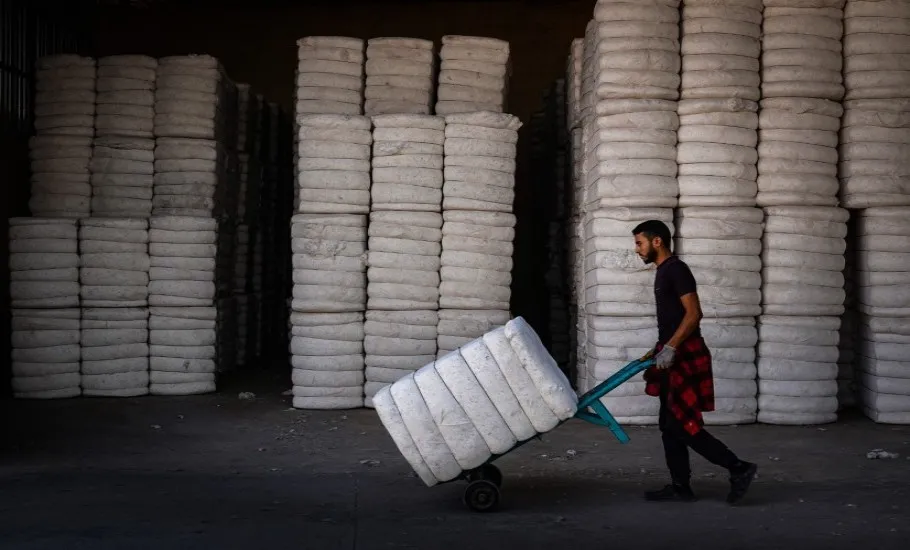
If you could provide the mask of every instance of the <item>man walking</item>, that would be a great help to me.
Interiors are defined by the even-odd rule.
[[[738,502],[746,493],[757,471],[757,465],[739,459],[729,448],[705,430],[702,413],[714,411],[714,394],[710,352],[702,337],[699,326],[702,315],[695,279],[688,266],[671,252],[671,236],[669,228],[661,221],[651,220],[642,223],[633,230],[636,252],[647,264],[654,263],[657,267],[654,287],[658,328],[658,343],[652,352],[656,365],[645,372],[646,393],[660,399],[659,426],[672,483],[659,490],[646,492],[645,499],[657,501],[695,501],[696,497],[690,486],[689,447],[709,461],[730,471],[731,488],[726,501],[731,504]]]

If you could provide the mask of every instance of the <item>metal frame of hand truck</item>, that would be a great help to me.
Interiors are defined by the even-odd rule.
[[[631,439],[600,400],[604,396],[639,373],[654,365],[654,361],[650,354],[644,358],[633,361],[580,397],[577,411],[574,417],[593,424],[609,428],[620,443],[627,444]],[[499,506],[502,478],[502,473],[492,462],[535,439],[542,439],[538,436],[519,442],[506,452],[493,456],[482,465],[476,468],[464,471],[461,475],[451,481],[466,480],[468,484],[464,491],[463,501],[468,508],[476,512],[491,512]],[[567,420],[559,423],[564,424]]]

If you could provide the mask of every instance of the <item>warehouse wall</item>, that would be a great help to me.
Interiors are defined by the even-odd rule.
[[[548,293],[538,265],[546,260],[543,246],[547,231],[539,232],[532,207],[540,198],[527,183],[529,135],[527,131],[531,113],[540,108],[544,90],[565,74],[567,53],[573,38],[581,37],[593,11],[594,0],[471,2],[385,2],[377,0],[369,2],[305,3],[278,8],[206,7],[172,7],[136,10],[123,8],[102,10],[96,17],[93,34],[95,55],[141,53],[157,56],[206,52],[222,60],[233,80],[249,83],[293,113],[294,76],[297,38],[309,35],[339,35],[366,38],[381,36],[401,36],[431,39],[437,43],[444,34],[460,34],[496,37],[510,42],[513,68],[507,111],[518,116],[525,125],[519,143],[515,206],[518,223],[516,229],[512,294],[513,314],[525,316],[536,330],[544,330]]]

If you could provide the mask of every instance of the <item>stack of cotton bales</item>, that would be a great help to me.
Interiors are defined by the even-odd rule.
[[[216,304],[215,299],[217,221],[213,218],[177,216],[155,216],[150,219],[149,239],[150,273],[149,293],[150,317],[150,393],[158,395],[182,395],[215,391]]]
[[[442,213],[444,118],[435,116],[403,114],[373,116],[372,203],[368,243],[369,257],[365,335],[366,405],[371,406],[373,396],[383,387],[433,361],[437,351],[437,332],[440,289],[440,258],[443,220]]]
[[[156,136],[153,215],[201,217],[231,217],[236,212],[237,188],[235,181],[238,163],[235,152],[237,124],[237,89],[227,76],[217,59],[208,55],[164,57],[159,61],[155,97],[155,120],[154,131]]]
[[[134,397],[149,394],[148,320],[149,312],[146,307],[125,307],[101,308],[83,307],[81,314],[81,341],[82,349],[81,382],[83,395],[106,397]]]
[[[155,136],[218,141],[232,147],[236,141],[238,114],[237,86],[229,79],[218,59],[207,55],[161,57],[158,64],[155,98]]]
[[[227,368],[235,356],[231,296],[225,297],[233,282],[233,259],[234,219],[237,213],[239,162],[236,152],[238,127],[238,90],[217,59],[206,55],[162,57],[157,70],[155,133],[156,138],[153,213],[150,235],[151,270],[150,294],[151,318],[160,328],[151,330],[151,394],[185,394],[215,391],[215,363]],[[170,370],[175,359],[193,359],[195,369],[181,373]],[[232,347],[228,353],[218,349],[224,346]]]
[[[654,346],[657,338],[653,291],[653,266],[645,265],[634,252],[632,229],[641,222],[657,218],[673,228],[673,209],[677,204],[677,131],[680,125],[677,110],[680,83],[679,0],[670,0],[644,5],[598,0],[593,19],[586,30],[582,97],[584,202],[585,312],[587,317],[585,343],[587,354],[585,372],[579,375],[578,391],[587,391]],[[659,404],[644,394],[643,382],[635,380],[603,400],[614,414],[628,423],[656,423]]]
[[[380,391],[375,398],[377,413],[399,450],[424,483],[429,486],[456,479],[465,471],[479,467],[495,456],[511,450],[517,444],[556,427],[559,423],[573,417],[577,410],[577,399],[569,383],[532,329],[522,319],[518,318],[407,376]]]
[[[654,219],[662,221],[673,230],[673,211],[668,208],[633,208],[615,207],[592,210],[586,214],[585,241],[585,291],[587,322],[586,337],[586,371],[579,381],[579,392],[585,392],[607,379],[631,361],[639,358],[655,345],[658,338],[653,285],[655,266],[644,264],[634,251],[632,230],[641,222]],[[622,422],[633,424],[648,424],[657,422],[658,401],[644,394],[644,382],[639,380],[628,382],[603,398],[604,405]]]
[[[119,55],[99,58],[97,73],[97,98],[94,147],[91,168],[92,197],[91,210],[93,217],[147,217],[151,214],[152,204],[155,142],[153,133],[155,114],[154,106],[157,60],[148,56],[134,55]]]
[[[585,364],[586,354],[585,341],[586,323],[584,292],[584,219],[586,188],[583,172],[583,132],[585,93],[589,99],[592,92],[590,85],[584,86],[585,68],[590,66],[585,63],[586,55],[586,42],[585,37],[573,40],[568,61],[567,77],[568,87],[567,115],[569,132],[572,187],[568,216],[569,243],[567,249],[567,266],[572,275],[569,287],[570,319],[570,340],[574,346],[570,353],[571,364],[575,370],[569,369],[576,386],[586,386],[586,373]],[[593,28],[593,20],[588,27]]]
[[[910,424],[910,361],[907,356],[910,349],[910,265],[910,207],[875,207],[860,211],[856,226],[857,261],[856,266],[857,306],[860,311],[856,352],[856,364],[860,386],[860,396],[864,413],[877,422],[900,424]]]
[[[445,121],[441,116],[405,115],[384,115],[373,117],[374,130],[372,156],[372,210],[391,211],[441,213],[443,190],[443,148]]]
[[[879,206],[910,206],[910,185],[902,169],[906,150],[910,144],[910,97],[898,99],[852,99],[844,102],[845,107],[840,136],[840,158],[841,206],[848,208],[865,208]],[[869,56],[862,55],[853,57],[885,57],[879,55]]]
[[[432,41],[413,38],[380,37],[368,40],[366,54],[367,59],[365,67],[366,79],[364,113],[368,116],[397,113],[404,114],[431,114],[432,108],[435,68],[434,46]]]
[[[160,137],[156,140],[153,208],[152,214],[156,216],[218,217],[224,205],[223,201],[218,200],[226,185],[228,165],[227,152],[221,144],[214,140],[174,137]]]
[[[31,195],[29,206],[32,216],[80,218],[90,214],[91,193],[89,165],[92,155],[92,139],[94,135],[96,91],[96,64],[94,59],[75,55],[65,54],[39,58],[36,65],[35,125],[36,134],[29,141],[31,168]]]
[[[79,229],[81,301],[82,388],[84,395],[115,397],[129,397],[147,394],[149,385],[148,306],[150,261],[148,221],[143,218],[102,218],[84,218]]]
[[[688,263],[697,281],[704,316],[701,332],[713,354],[715,374],[715,412],[706,415],[707,423],[726,424],[755,422],[757,407],[757,394],[754,346],[758,339],[754,316],[761,314],[761,243],[763,212],[755,207],[757,190],[758,101],[761,97],[759,65],[763,0],[742,0],[728,6],[714,0],[683,0],[682,23],[682,71],[678,137],[679,189],[676,252]]]
[[[80,396],[80,340],[78,232],[75,220],[40,218],[10,218],[9,223],[9,247],[10,287],[12,326],[12,389],[16,398],[60,398]]]
[[[843,0],[826,0],[808,3],[791,0],[764,0],[762,46],[762,96],[759,126],[757,205],[765,207],[766,223],[763,250],[763,312],[759,324],[758,366],[759,384],[759,422],[779,424],[812,424],[836,421],[838,405],[838,375],[840,315],[844,314],[844,258],[848,213],[838,207],[838,133],[843,108],[839,102],[844,96],[840,39],[843,33]]]
[[[293,275],[293,298],[290,309],[290,344],[294,407],[308,409],[344,409],[363,407],[364,365],[364,312],[367,306],[366,275],[367,215],[370,209],[370,165],[372,136],[370,119],[364,116],[331,114],[308,115],[297,112],[297,212],[291,220],[291,240]]]
[[[755,347],[758,337],[754,318],[761,314],[761,277],[762,223],[765,215],[760,208],[707,206],[679,208],[676,214],[676,252],[689,266],[698,284],[698,292],[704,317],[701,328],[703,336],[712,353],[715,382],[715,412],[706,415],[706,422],[718,424],[754,423],[757,410]]]
[[[571,237],[568,249],[569,265],[572,275],[572,282],[570,286],[570,302],[573,306],[571,324],[574,328],[574,340],[575,345],[574,360],[576,367],[576,385],[585,385],[586,342],[585,337],[587,324],[584,280],[585,276],[584,230],[585,222],[584,196],[586,192],[582,170],[583,158],[583,132],[580,128],[572,129],[572,164],[573,194],[569,220]]]
[[[370,119],[362,116],[334,115],[298,115],[296,204],[299,212],[333,214],[368,214],[370,207],[370,147],[372,140]]]
[[[809,3],[792,0],[765,0],[762,43],[762,91],[758,172],[758,205],[763,206],[801,205],[806,206],[837,206],[838,131],[843,108],[839,102],[844,97],[841,50],[841,39],[843,32],[843,0],[825,0]]]
[[[590,76],[594,98],[594,109],[585,125],[585,166],[587,170],[588,208],[609,207],[676,207],[678,194],[676,132],[679,126],[677,111],[680,79],[679,10],[667,5],[630,6],[625,3],[600,0],[595,9],[595,23],[589,30],[589,40],[592,44]]]
[[[300,213],[292,217],[293,297],[290,316],[291,338],[290,344],[294,407],[308,409],[344,409],[363,407],[364,363],[364,311],[366,307],[365,255],[367,236],[367,215]],[[301,203],[301,209],[307,209],[307,203]]]
[[[158,63],[155,58],[139,55],[116,55],[100,58],[97,63],[97,87],[95,131],[97,136],[129,136],[149,139],[153,137],[155,111],[154,106],[154,92],[156,83]]]
[[[844,60],[845,107],[840,142],[841,164],[840,169],[842,206],[849,208],[863,208],[875,206],[910,206],[907,177],[902,168],[910,140],[910,73],[906,59],[910,46],[910,5],[903,1],[861,1],[847,0],[845,10],[843,50]]]
[[[567,127],[570,131],[580,125],[581,109],[583,67],[584,53],[584,39],[578,39],[573,40],[567,62],[566,78],[567,86],[566,121]]]
[[[838,406],[838,374],[840,317],[845,311],[844,271],[848,212],[840,208],[819,206],[780,206],[766,208],[765,232],[762,255],[763,313],[759,322],[758,366],[759,384],[759,422],[775,424],[818,424],[836,421]]]
[[[570,340],[577,347],[570,352],[575,364],[584,361],[582,326],[586,325],[584,317],[583,281],[584,277],[584,264],[583,209],[585,193],[584,179],[582,173],[583,156],[582,105],[582,85],[584,50],[584,39],[575,39],[572,43],[571,51],[568,59],[567,80],[568,84],[566,112],[569,144],[569,161],[571,168],[571,192],[567,224],[568,239],[567,254],[567,269],[572,274],[569,286],[570,326],[576,328],[571,331]],[[579,368],[577,372],[582,372],[584,368]]]
[[[837,177],[838,163],[838,132],[843,109],[840,103],[826,99],[790,97],[772,97],[762,100],[759,118],[759,135],[761,142],[758,148],[758,192],[757,201],[760,206],[797,205],[814,206],[834,206],[838,204],[837,196],[839,185]]]
[[[364,75],[364,40],[356,38],[331,36],[309,36],[298,40],[298,63],[296,73],[296,115],[319,114],[359,115],[363,113]]]
[[[436,114],[443,115],[481,111],[504,112],[508,90],[508,82],[511,72],[510,47],[508,42],[492,38],[451,35],[443,36],[440,54],[441,60],[435,110]]]
[[[442,242],[440,277],[440,321],[438,329],[438,355],[444,355],[509,320],[511,293],[511,277],[515,218],[513,211],[516,148],[520,121],[512,115],[489,112],[450,115],[446,117]]]
[[[91,163],[92,217],[122,217],[131,218],[150,217],[152,210],[155,151],[155,140],[150,138],[109,135],[99,135],[94,140],[93,158]]]
[[[573,132],[573,150],[576,175],[574,203],[578,218],[575,271],[576,275],[576,287],[575,291],[578,308],[576,327],[576,358],[575,387],[580,394],[596,384],[590,376],[588,365],[594,362],[588,360],[587,340],[588,324],[585,276],[587,265],[585,248],[588,205],[587,196],[589,164],[586,149],[588,138],[586,131],[593,126],[596,116],[596,107],[600,102],[597,96],[595,80],[598,71],[595,65],[598,41],[600,43],[599,29],[603,29],[609,36],[611,28],[622,36],[619,25],[602,26],[596,19],[591,19],[586,26],[585,34],[582,40],[582,66],[580,102]]]
[[[743,0],[728,7],[714,0],[684,0],[682,15],[682,88],[678,111],[680,116],[678,136],[679,188],[679,206],[730,207],[754,206],[757,189],[756,178],[758,110],[758,101],[761,97],[759,63],[762,10],[762,0]]]

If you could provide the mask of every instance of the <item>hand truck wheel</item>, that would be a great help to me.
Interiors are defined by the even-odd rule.
[[[486,480],[476,480],[469,483],[464,492],[463,500],[467,507],[476,512],[491,512],[497,508],[500,500],[500,493],[499,489],[493,482]]]

